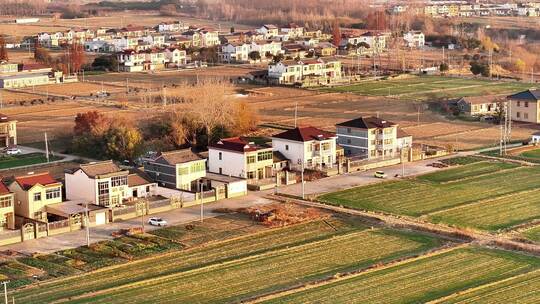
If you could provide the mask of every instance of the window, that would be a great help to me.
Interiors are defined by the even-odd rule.
[[[325,151],[330,150],[331,148],[331,146],[329,142],[324,142],[326,143],[322,143],[322,150]]]
[[[254,179],[256,175],[255,172],[256,171],[249,171],[251,172],[247,172],[247,178],[250,179]]]
[[[528,101],[527,103],[526,101],[524,104],[525,107],[528,107],[529,105]]]
[[[285,145],[285,150],[288,151],[289,149],[289,145]]]
[[[187,167],[180,167],[178,170],[178,175],[180,176],[184,175],[188,175],[189,173],[189,168]]]
[[[393,130],[392,128],[385,128],[384,130],[384,134],[391,134]]]
[[[384,145],[385,144],[389,145],[392,144],[392,139],[385,139],[384,141]]]
[[[256,162],[256,156],[254,155],[250,155],[248,156],[247,157],[247,164],[251,164]]]
[[[376,140],[371,140],[371,145],[375,145],[376,144]]]
[[[10,207],[12,204],[12,197],[11,195],[7,195],[9,196],[0,197],[0,208]]]
[[[375,157],[376,155],[376,151],[375,150],[371,150],[370,155],[370,156]]]
[[[517,101],[517,107],[520,107],[520,101]]]
[[[39,211],[40,212],[34,212],[34,219],[42,219],[43,215],[43,212]]]
[[[201,172],[206,170],[205,163],[203,162],[198,162],[191,165],[190,168],[191,173],[197,172]]]
[[[347,141],[347,144],[351,144],[351,139],[347,139],[346,143]]]
[[[371,130],[371,134],[374,135],[376,134],[376,129],[372,129],[374,130]]]
[[[114,187],[126,185],[128,184],[128,177],[126,176],[116,176],[111,178],[111,186]]]
[[[37,193],[34,193],[33,200],[34,201],[41,201],[41,192]]]
[[[219,152],[218,156],[219,160],[222,160],[222,152]]]
[[[351,134],[350,133],[352,132],[351,128],[347,128],[347,133]]]
[[[313,146],[310,144],[308,144],[307,148],[307,152],[312,152],[313,150]]]
[[[519,118],[521,117],[520,112],[516,112],[516,117]]]
[[[149,193],[150,191],[150,186],[146,186],[146,192]]]
[[[312,167],[313,165],[313,160],[312,159],[308,159],[307,162],[307,167]]]
[[[259,152],[257,155],[257,160],[260,161],[269,160],[273,159],[273,152],[271,151],[265,151],[263,152]]]
[[[528,119],[528,113],[524,113],[524,119]]]
[[[48,200],[57,198],[61,197],[61,192],[60,188],[55,188],[53,189],[47,189],[46,192],[46,199]]]
[[[219,170],[219,174],[223,174],[222,168],[220,166]]]

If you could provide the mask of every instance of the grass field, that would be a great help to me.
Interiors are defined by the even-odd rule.
[[[485,284],[497,281],[534,270],[540,268],[540,259],[496,250],[490,250],[478,248],[464,248],[420,259],[384,269],[363,274],[347,279],[309,289],[269,301],[268,303],[412,303],[423,303]],[[530,292],[532,287],[523,284],[516,286],[518,290],[509,292],[519,297],[520,292]],[[529,297],[530,303],[539,302],[540,294],[536,293]]]
[[[540,162],[540,149],[534,149],[536,150],[531,150],[521,153],[520,156],[525,158],[539,160]]]
[[[469,178],[513,168],[517,168],[519,165],[511,163],[493,162],[479,162],[465,166],[439,171],[421,176],[418,178],[419,180],[435,182],[436,183],[441,183],[455,181],[467,178]]]
[[[64,302],[85,303],[173,302],[191,303],[195,302],[214,303],[230,302],[277,289],[346,271],[369,266],[375,263],[415,254],[440,245],[440,241],[434,238],[384,230],[365,230],[365,226],[333,219],[328,222],[317,221],[265,232],[169,253],[77,276],[77,284],[70,278],[47,282],[15,292],[15,297],[22,303]]]
[[[507,280],[502,281],[486,287],[472,290],[449,298],[438,303],[452,304],[464,303],[476,303],[481,304],[486,303],[538,303],[540,300],[540,271],[538,270],[526,274],[517,276]]]
[[[525,231],[523,234],[528,238],[531,240],[538,242],[540,242],[540,226],[537,226]]]
[[[27,166],[32,165],[39,164],[47,162],[47,158],[46,158],[45,154],[39,153],[31,153],[27,154],[23,154],[14,156],[6,156],[0,158],[0,169],[5,169],[23,166]],[[54,161],[62,159],[61,157],[51,156],[49,161]]]
[[[509,228],[513,226],[531,221],[540,217],[540,193],[536,186],[540,181],[540,167],[526,167],[516,168],[515,165],[492,162],[478,162],[429,174],[412,179],[388,182],[331,193],[320,196],[319,200],[326,203],[361,209],[413,216],[421,216],[434,222],[449,224],[464,228],[473,228],[492,231]]]
[[[478,79],[468,79],[434,76],[411,77],[408,78],[385,80],[363,82],[359,84],[322,89],[325,91],[332,92],[351,92],[359,95],[378,96],[390,96],[408,100],[432,100],[475,96],[505,94],[525,90],[531,88],[531,84],[515,82],[501,82]]]

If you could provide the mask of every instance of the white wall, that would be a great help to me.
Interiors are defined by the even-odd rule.
[[[246,174],[245,170],[246,160],[244,154],[239,152],[234,152],[222,150],[217,149],[209,148],[209,155],[208,160],[209,168],[209,172],[215,173],[219,173],[219,168],[222,168],[222,173],[220,174],[227,175],[245,178]],[[220,151],[222,154],[222,158],[223,159],[219,160],[219,155]]]
[[[289,141],[284,139],[272,138],[272,146],[274,151],[278,151],[282,153],[285,157],[289,159],[291,163],[291,165],[296,166],[299,159],[305,163],[305,150],[306,152],[305,144],[302,142]],[[289,146],[287,151],[286,146]]]
[[[228,192],[229,196],[241,193],[247,193],[247,183],[246,179],[241,181],[228,183]]]
[[[95,204],[96,204],[96,186],[93,180],[88,178],[81,170],[77,170],[74,174],[65,173],[65,180],[66,196],[67,200],[87,200]]]

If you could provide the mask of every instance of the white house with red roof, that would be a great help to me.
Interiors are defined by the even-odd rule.
[[[33,174],[35,173],[30,173],[27,175],[15,177],[8,186],[9,190],[16,194],[15,214],[23,217],[43,221],[47,221],[47,215],[46,206],[48,205],[60,203],[62,202],[62,184],[51,176],[48,172]]]
[[[268,146],[258,145],[243,138],[239,137],[230,138],[222,139],[215,144],[209,145],[209,154],[208,158],[209,172],[236,177],[245,178],[249,180],[259,180],[273,177],[273,152],[272,147]]]
[[[296,169],[300,168],[303,163],[304,168],[312,168],[333,167],[336,162],[336,142],[337,136],[333,133],[321,130],[314,127],[309,126],[307,127],[298,127],[272,136],[272,150],[281,152],[290,162],[291,167]]]

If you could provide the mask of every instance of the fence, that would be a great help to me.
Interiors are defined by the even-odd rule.
[[[48,223],[49,230],[54,230],[69,227],[70,225],[70,221],[71,220],[68,219],[64,220],[53,222]]]
[[[3,230],[5,231],[0,231],[0,245],[6,245],[20,242],[22,241],[21,230]]]

